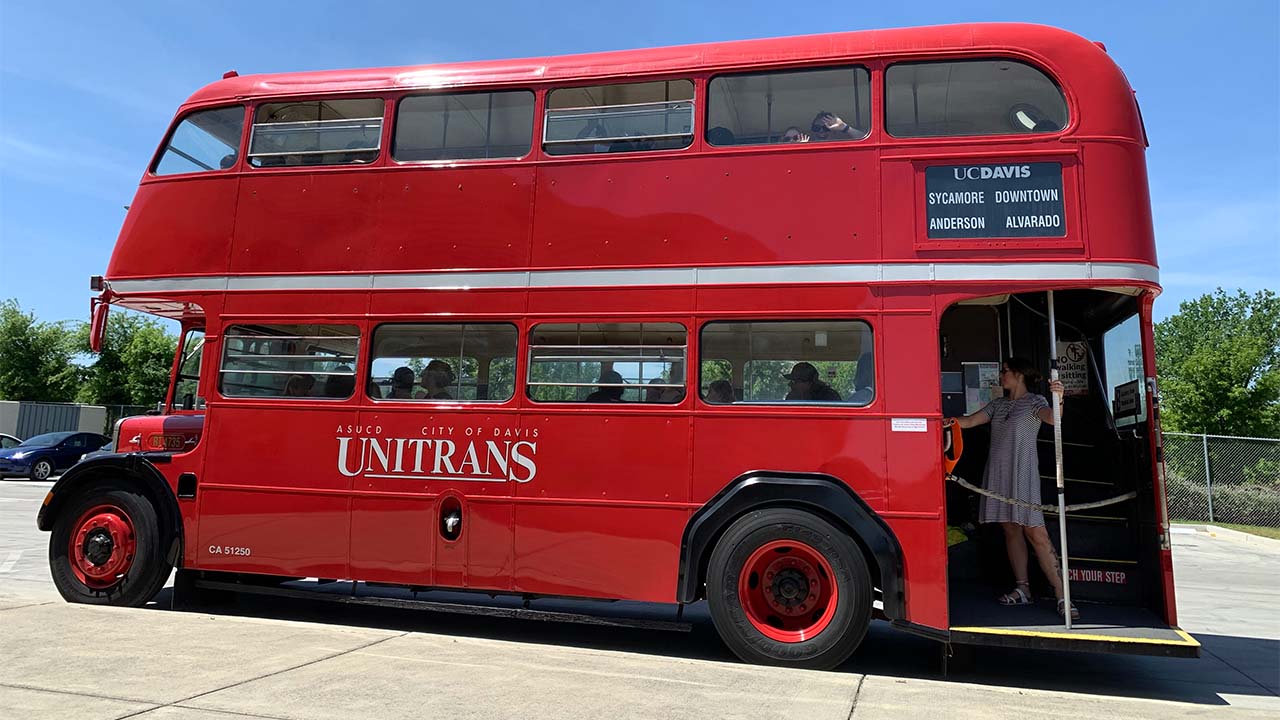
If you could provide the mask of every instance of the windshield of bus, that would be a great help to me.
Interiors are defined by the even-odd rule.
[[[199,381],[204,340],[204,328],[188,330],[183,340],[181,358],[175,380],[175,387],[170,408],[172,410],[184,410],[203,409],[205,403],[204,398],[199,396]]]

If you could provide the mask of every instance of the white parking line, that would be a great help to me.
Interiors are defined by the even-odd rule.
[[[22,551],[9,551],[4,560],[0,562],[0,574],[11,573],[22,555]]]

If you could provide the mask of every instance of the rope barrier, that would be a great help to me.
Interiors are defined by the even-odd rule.
[[[947,479],[956,483],[965,488],[978,494],[998,500],[1007,504],[1044,512],[1058,512],[1058,505],[1039,505],[1002,495],[974,485],[954,474],[948,474]],[[1067,506],[1063,509],[1067,512],[1074,512],[1102,507],[1137,498],[1137,491],[1132,491],[1124,494],[1103,500]]]

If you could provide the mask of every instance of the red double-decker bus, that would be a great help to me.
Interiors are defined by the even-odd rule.
[[[475,590],[478,597],[551,598],[625,599],[678,606],[705,600],[725,644],[747,661],[830,668],[854,652],[874,616],[939,641],[1195,656],[1199,646],[1176,626],[1151,327],[1158,275],[1146,178],[1144,132],[1133,91],[1103,46],[1055,28],[981,24],[838,34],[550,58],[383,69],[227,77],[198,91],[181,107],[138,188],[93,308],[96,337],[112,304],[176,319],[183,331],[163,416],[124,419],[116,428],[117,454],[79,464],[53,487],[39,515],[57,588],[70,601],[138,606],[153,597],[176,567],[179,599],[227,589],[377,601],[403,590]],[[1001,363],[1014,355],[1060,373],[1064,386],[1061,477],[1068,503],[1112,502],[1066,517],[1068,585],[1082,618],[1065,624],[1050,599],[1009,609],[994,600],[1012,584],[1003,536],[977,524],[976,496],[948,480],[942,418],[974,412],[993,399]],[[974,429],[953,473],[976,484],[986,462],[986,430]],[[1046,500],[1056,495],[1055,443],[1047,426],[1037,443]],[[318,592],[340,580],[350,592]]]

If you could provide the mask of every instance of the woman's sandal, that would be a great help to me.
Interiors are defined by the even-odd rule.
[[[1060,617],[1064,615],[1064,606],[1066,603],[1066,599],[1059,599],[1057,602],[1057,611]],[[1071,620],[1078,620],[1080,617],[1080,613],[1073,603],[1070,607]]]
[[[1033,601],[1030,591],[1029,583],[1017,583],[1014,590],[998,598],[999,604],[1007,606],[1011,606],[1031,604]]]

